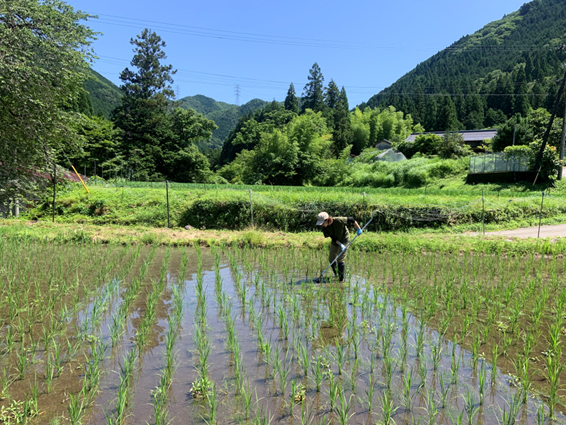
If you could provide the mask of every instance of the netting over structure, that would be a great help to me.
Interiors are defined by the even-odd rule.
[[[528,166],[528,158],[512,158],[506,159],[501,151],[497,153],[486,154],[470,157],[470,163],[469,174],[476,174],[491,173],[502,172],[525,172],[529,171]]]

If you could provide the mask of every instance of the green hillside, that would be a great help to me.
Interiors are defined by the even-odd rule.
[[[382,107],[390,105],[411,115],[429,131],[433,130],[486,128],[499,124],[512,115],[519,113],[525,115],[529,107],[535,108],[542,107],[550,108],[554,103],[557,90],[557,77],[561,75],[561,64],[566,56],[559,47],[566,43],[566,3],[562,0],[534,0],[499,20],[490,23],[476,33],[463,37],[452,45],[420,64],[389,87],[369,99],[367,103],[359,106]]]
[[[113,109],[120,104],[120,100],[122,93],[119,88],[119,87],[95,71],[90,69],[91,77],[85,81],[85,88],[89,94],[95,115],[101,114],[108,119]]]
[[[230,132],[236,125],[240,117],[249,112],[254,111],[269,103],[259,99],[254,99],[240,106],[217,101],[203,95],[196,95],[182,98],[179,102],[181,107],[185,109],[193,109],[208,118],[214,121],[218,127],[213,133],[209,147],[214,148],[221,147]],[[85,83],[85,87],[90,96],[95,116],[101,114],[108,119],[113,109],[120,104],[120,99],[122,94],[119,88],[113,83],[95,71],[91,69],[91,77]]]
[[[240,106],[217,101],[211,98],[201,95],[184,97],[180,101],[180,107],[187,109],[193,109],[199,113],[203,114],[205,117],[214,121],[218,127],[213,133],[209,147],[213,148],[217,148],[221,147],[231,131],[236,125],[240,117],[251,111],[255,111],[269,103],[259,99],[253,99],[245,104]]]
[[[180,106],[185,109],[193,109],[198,112],[206,116],[207,115],[214,112],[229,110],[239,108],[235,105],[229,104],[224,102],[220,102],[208,97],[199,94],[199,95],[183,97],[180,101]]]

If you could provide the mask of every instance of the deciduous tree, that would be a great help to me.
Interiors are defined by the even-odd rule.
[[[89,46],[96,34],[81,22],[93,16],[74,9],[63,1],[55,0],[38,1],[34,0],[4,0],[0,4],[0,203],[13,196],[24,196],[35,189],[35,171],[52,165],[56,150],[63,148],[70,150],[77,135],[69,123],[78,116],[72,109],[79,102],[89,61],[93,59],[93,53]]]

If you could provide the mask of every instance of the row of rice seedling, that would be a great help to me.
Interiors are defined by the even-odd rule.
[[[381,295],[379,290],[382,285],[378,285],[377,291],[373,291],[373,286],[366,280],[364,292],[359,285],[352,286],[350,295],[353,301],[348,315],[354,313],[346,325],[349,358],[345,362],[343,350],[338,343],[335,355],[329,354],[325,357],[338,359],[336,364],[337,376],[344,375],[344,363],[350,363],[348,387],[356,394],[359,379],[356,370],[361,362],[364,340],[361,336],[365,334],[366,349],[372,347],[373,352],[382,352],[383,374],[380,381],[385,384],[385,392],[381,391],[381,410],[385,420],[395,413],[399,414],[400,405],[395,409],[392,401],[395,397],[392,384],[398,371],[417,370],[420,377],[419,391],[415,394],[406,389],[411,387],[412,379],[407,376],[403,379],[405,386],[404,397],[406,405],[410,406],[412,399],[416,396],[427,402],[430,422],[435,418],[440,410],[436,388],[434,393],[421,394],[422,389],[429,385],[431,380],[430,376],[431,368],[435,376],[437,371],[442,368],[442,364],[449,358],[450,379],[446,379],[446,371],[442,371],[441,385],[437,393],[443,395],[443,400],[442,406],[446,406],[446,399],[449,393],[449,389],[454,392],[461,378],[464,352],[459,349],[456,343],[447,343],[440,333],[436,336],[433,343],[426,338],[426,328],[425,321],[408,313],[409,299],[406,293],[401,295],[400,307],[396,307],[398,294],[394,293],[389,295],[386,302],[380,300]],[[466,404],[469,417],[474,418],[477,413],[478,406],[483,406],[487,387],[487,375],[488,369],[484,361],[473,356],[470,360],[470,369],[477,374],[478,388],[473,392],[468,382],[458,397]],[[290,333],[285,331],[285,310],[277,307],[277,296],[272,300],[264,293],[263,306],[273,304],[273,322],[279,326],[284,341]],[[278,354],[274,354],[272,360],[274,364],[274,383],[277,375],[279,389],[278,394],[283,394],[286,388],[283,379],[288,378],[283,361]],[[411,344],[407,345],[407,336],[411,327],[415,330],[413,336],[414,358],[419,359],[425,358],[429,362],[420,362],[412,368],[408,368],[403,361],[395,360],[395,354],[399,354],[401,359],[407,359],[408,354]],[[315,392],[319,392],[321,387],[321,373],[315,369],[322,369],[317,364],[324,364],[324,361],[318,362],[311,361],[313,381]],[[289,297],[293,292],[293,287],[288,285],[278,285],[280,290],[287,295],[283,298],[290,303],[295,296]],[[403,330],[401,340],[406,342],[399,347],[392,343],[397,325]],[[368,329],[379,329],[375,345],[367,340]],[[284,257],[273,261],[282,264],[297,264],[297,258]],[[249,306],[253,303],[248,300],[255,298],[240,286],[240,303],[247,296]],[[286,352],[288,358],[296,350],[304,353],[303,349],[295,349],[298,345],[297,340],[293,337],[290,350]],[[491,372],[492,380],[492,392],[497,380],[497,368],[493,367]],[[349,404],[343,402],[349,398],[343,394],[342,413],[348,411]],[[376,315],[379,319],[377,326],[372,326],[368,320]],[[261,333],[258,333],[258,347],[265,347]],[[499,416],[511,414],[506,410],[497,410],[493,412]],[[374,386],[370,385],[365,393],[374,395]],[[511,399],[511,405],[521,407],[521,403],[512,402],[517,399],[514,395]],[[310,327],[306,321],[299,326],[304,331]],[[329,393],[336,394],[331,378]],[[288,276],[290,272],[284,265],[282,276]],[[302,361],[306,365],[308,361],[300,360],[300,356],[296,356],[295,360],[298,365]],[[367,405],[371,407],[374,403],[373,398],[368,397]],[[320,314],[324,315],[334,309],[327,307]],[[315,330],[311,338],[315,340],[320,339]],[[444,355],[447,349],[446,344],[450,346],[450,356]],[[375,362],[373,356],[366,360],[370,365]],[[290,308],[288,312],[290,320],[293,316],[292,311],[297,309]],[[253,309],[250,309],[250,323],[252,323]],[[402,316],[400,325],[396,320],[398,315]],[[521,393],[520,400],[526,400],[524,393]],[[302,375],[308,376],[308,366]],[[289,282],[284,277],[278,282]],[[262,291],[258,290],[256,296],[261,296]],[[517,414],[517,409],[511,409],[513,414]],[[296,385],[293,385],[293,393],[296,393]],[[244,268],[246,268],[245,257],[243,257]],[[386,308],[391,302],[395,306]],[[411,317],[416,323],[410,324]],[[329,404],[336,406],[335,400]],[[372,274],[370,269],[367,274]],[[312,258],[306,261],[311,262]],[[444,416],[448,417],[445,411]]]
[[[123,360],[119,366],[119,383],[112,411],[106,410],[105,414],[107,423],[116,425],[126,423],[133,407],[132,399],[136,389],[135,375],[141,373],[141,360],[144,356],[152,329],[155,324],[157,304],[167,284],[167,278],[171,249],[166,249],[162,260],[158,278],[152,279],[150,284],[146,285],[146,293],[144,309],[134,334],[134,342],[123,356]],[[141,276],[136,279],[130,289],[134,291],[129,298],[133,299],[140,290],[140,283],[145,275],[155,251],[153,249],[149,259],[141,269]],[[124,307],[123,314],[128,314],[128,307]]]
[[[2,331],[3,365],[11,365],[0,379],[0,387],[6,389],[2,412],[14,422],[40,413],[73,423],[183,423],[188,419],[210,423],[345,423],[365,421],[384,423],[512,423],[521,417],[525,424],[564,420],[559,412],[562,402],[564,324],[566,292],[560,284],[564,275],[564,260],[555,258],[484,256],[467,253],[458,256],[412,253],[385,255],[350,252],[347,282],[315,284],[308,279],[324,268],[326,255],[317,250],[257,249],[221,246],[213,250],[160,248],[73,246],[47,250],[54,245],[25,243],[22,249],[0,239],[0,258],[18,280],[2,278],[2,290],[18,299],[13,308],[7,301],[0,310],[5,323]],[[53,296],[42,293],[45,286],[61,294],[39,324],[27,318],[40,316],[18,310],[36,298],[35,282],[39,281],[43,302]],[[46,273],[42,275],[13,252],[40,254]],[[86,266],[73,258],[68,269],[60,259],[76,251],[90,260]],[[59,388],[58,383],[62,375],[76,378],[76,386]],[[41,406],[50,396],[58,400],[59,410]],[[194,310],[183,308],[186,301],[194,299]],[[102,403],[104,414],[88,408]],[[189,266],[195,275],[184,279]],[[192,396],[188,405],[182,395]]]
[[[86,367],[88,381],[83,384],[81,403],[76,395],[71,405],[80,406],[86,397],[90,400],[97,378],[93,371],[98,363],[96,356],[100,351],[95,345],[94,328],[99,324],[109,298],[122,274],[131,268],[137,254],[130,249],[109,250],[103,247],[61,246],[49,244],[33,244],[24,239],[20,242],[0,239],[0,256],[4,273],[0,286],[5,303],[0,310],[5,319],[2,325],[4,378],[2,384],[2,408],[9,412],[8,418],[27,417],[39,414],[41,409],[52,407],[53,390],[54,382],[58,383],[67,364],[72,372],[74,365],[82,364],[81,357],[86,355],[88,360]],[[69,381],[65,380],[54,396],[61,396],[66,392],[75,391],[65,386]],[[93,254],[93,261],[85,266],[80,257]],[[73,254],[67,264],[64,259],[72,253],[79,253],[78,260]],[[102,286],[106,281],[115,282],[107,287]],[[26,404],[29,397],[31,401],[31,410]],[[90,303],[92,296],[95,302]]]
[[[154,410],[154,423],[157,425],[164,425],[169,423],[168,417],[167,402],[170,394],[170,390],[176,366],[176,355],[174,351],[175,344],[180,332],[180,324],[183,317],[183,295],[184,279],[186,271],[188,259],[185,253],[182,258],[178,277],[177,285],[172,287],[173,295],[173,303],[172,313],[169,317],[168,325],[168,329],[165,340],[165,361],[155,389],[151,391],[152,403]]]

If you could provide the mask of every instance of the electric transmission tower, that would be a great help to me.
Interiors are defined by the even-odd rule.
[[[241,86],[237,85],[235,87],[236,104],[238,106],[239,106],[240,94],[240,87]]]
[[[176,99],[174,100],[179,100],[180,98],[180,86],[178,85],[176,85]]]

